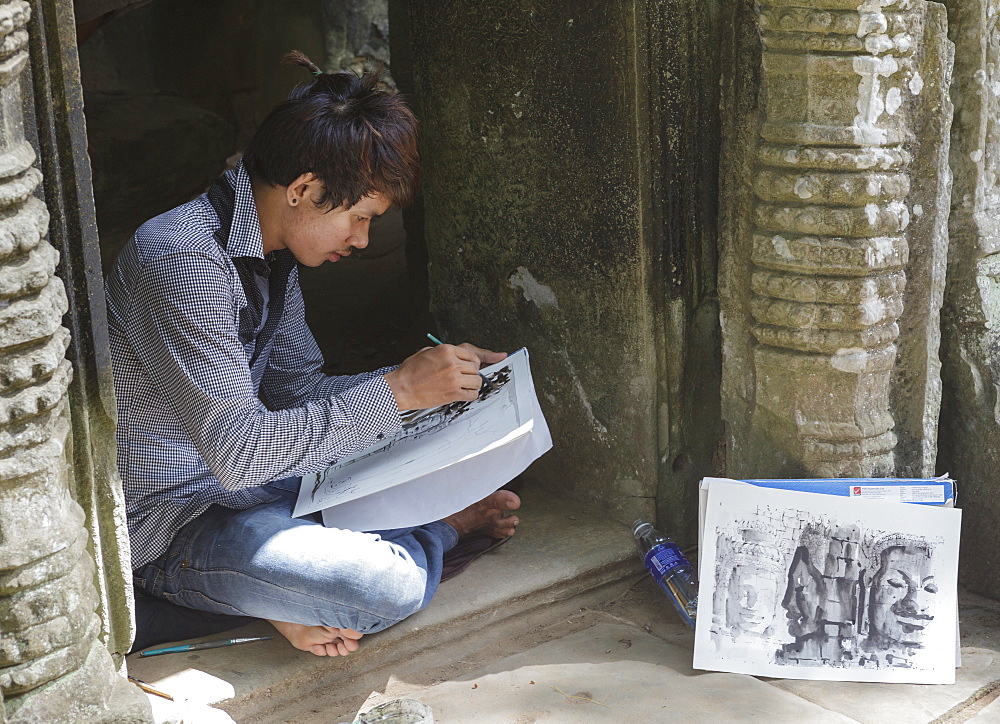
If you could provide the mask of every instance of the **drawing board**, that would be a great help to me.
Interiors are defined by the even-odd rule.
[[[786,678],[917,683],[954,683],[956,661],[958,547],[961,515],[960,509],[903,504],[897,505],[803,492],[759,487],[717,480],[709,487],[700,557],[700,584],[694,658],[694,668]]]
[[[551,447],[551,439],[535,395],[526,350],[522,349],[496,364],[481,370],[491,385],[476,401],[456,403],[404,414],[402,429],[395,435],[316,474],[304,476],[293,516],[322,511],[325,525],[356,530],[383,530],[424,524],[450,515],[485,497],[523,471],[530,463]]]

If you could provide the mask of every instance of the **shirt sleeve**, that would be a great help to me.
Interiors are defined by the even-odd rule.
[[[344,393],[351,388],[368,383],[376,383],[395,366],[355,375],[329,376],[322,372],[323,356],[305,319],[305,306],[295,270],[289,277],[281,323],[275,333],[275,339],[261,383],[261,398],[270,409],[285,409]],[[380,400],[389,408],[381,413],[391,418],[396,410],[395,400],[390,393]]]
[[[380,375],[327,397],[287,409],[270,410],[259,400],[237,329],[237,311],[233,303],[237,281],[226,263],[201,252],[184,251],[162,256],[145,264],[137,279],[127,333],[146,372],[164,404],[173,410],[180,424],[223,487],[232,490],[262,484],[275,479],[322,470],[333,461],[363,449],[400,427],[400,418],[387,384]]]

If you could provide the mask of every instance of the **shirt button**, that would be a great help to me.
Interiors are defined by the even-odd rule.
[[[376,439],[381,440],[384,438],[384,434],[380,433],[376,435]]]

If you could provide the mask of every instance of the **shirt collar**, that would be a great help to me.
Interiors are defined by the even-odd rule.
[[[227,172],[235,189],[233,215],[226,246],[227,252],[231,258],[242,257],[251,257],[264,259],[262,234],[252,191],[250,179],[241,160],[235,168]]]

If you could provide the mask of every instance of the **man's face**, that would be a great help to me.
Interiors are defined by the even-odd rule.
[[[391,204],[387,198],[377,193],[362,198],[358,203],[350,207],[341,206],[332,210],[317,207],[309,194],[295,205],[287,207],[283,227],[283,246],[291,251],[297,260],[305,266],[316,267],[327,261],[335,262],[357,249],[364,249],[368,244],[368,237],[371,220],[385,212]]]
[[[925,627],[934,619],[931,613],[934,596],[938,590],[931,572],[931,560],[926,550],[912,546],[896,546],[888,549],[881,554],[881,565],[873,579],[870,591],[870,635],[874,635],[882,644],[893,644],[911,647],[920,647]]]

